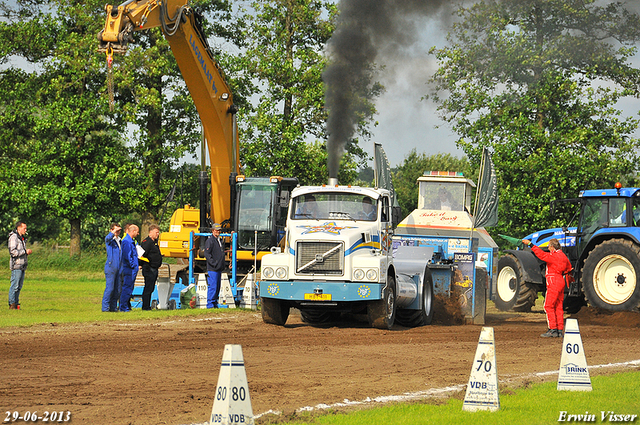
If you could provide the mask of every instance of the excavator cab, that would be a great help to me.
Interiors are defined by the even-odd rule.
[[[232,228],[237,234],[237,259],[239,263],[239,268],[243,268],[241,262],[247,262],[247,269],[252,265],[255,258],[259,260],[266,254],[270,252],[271,247],[277,246],[284,236],[285,232],[286,217],[291,190],[299,184],[297,178],[285,178],[279,177],[261,178],[237,176],[235,189],[236,197],[234,204],[235,208],[233,213]]]

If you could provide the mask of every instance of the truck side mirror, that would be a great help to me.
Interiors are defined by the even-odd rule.
[[[393,228],[397,227],[397,226],[401,220],[401,207],[399,206],[393,206],[392,209],[392,226]]]

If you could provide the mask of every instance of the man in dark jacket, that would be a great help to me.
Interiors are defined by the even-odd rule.
[[[224,251],[222,247],[222,243],[219,238],[221,230],[220,225],[216,223],[212,228],[212,236],[206,240],[204,255],[206,259],[208,275],[207,308],[218,308],[218,302],[221,280],[221,274],[225,266]]]
[[[122,253],[120,237],[121,229],[119,223],[112,223],[109,232],[105,238],[105,242],[107,257],[104,267],[106,283],[102,301],[102,312],[113,312],[117,311],[118,302],[120,297],[122,274]]]
[[[27,264],[27,256],[31,254],[32,250],[26,248],[26,240],[25,235],[27,231],[27,227],[26,223],[19,221],[16,226],[15,230],[11,232],[8,241],[8,247],[10,254],[10,267],[11,273],[9,295],[9,309],[19,309],[19,296],[23,285]]]
[[[162,263],[162,256],[158,244],[158,240],[160,232],[159,226],[152,224],[149,228],[148,236],[142,241],[140,245],[144,252],[142,259],[142,272],[145,284],[142,296],[142,310],[151,310],[151,296],[155,288],[156,281],[158,276],[158,270]]]

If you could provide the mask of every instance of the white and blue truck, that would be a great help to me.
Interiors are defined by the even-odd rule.
[[[263,257],[259,290],[263,322],[284,326],[292,308],[298,308],[304,322],[317,323],[328,321],[345,312],[366,315],[371,326],[387,330],[395,323],[408,327],[427,325],[433,320],[435,295],[460,296],[461,307],[467,310],[466,318],[474,323],[484,323],[484,309],[490,273],[498,246],[481,247],[489,254],[483,263],[478,261],[478,239],[473,237],[469,216],[463,206],[471,199],[466,190],[466,181],[460,180],[460,210],[453,215],[459,218],[457,228],[452,214],[444,214],[449,230],[417,223],[415,214],[431,216],[441,210],[416,210],[400,224],[400,209],[392,205],[390,193],[387,189],[341,186],[335,182],[321,186],[296,187],[291,194],[284,243]],[[460,276],[464,291],[455,291],[456,276]],[[419,204],[426,208],[431,208],[423,198]],[[431,192],[425,188],[420,197]]]

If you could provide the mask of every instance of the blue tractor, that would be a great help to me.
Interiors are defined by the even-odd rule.
[[[562,210],[573,214],[568,226],[534,232],[524,237],[543,249],[548,246],[549,239],[557,238],[574,267],[574,281],[569,283],[565,291],[565,312],[574,313],[588,303],[592,306],[611,311],[637,311],[640,305],[640,188],[623,188],[617,182],[614,189],[592,190],[582,190],[577,198],[560,200],[552,202],[552,213]],[[545,277],[545,264],[537,259],[529,248],[508,251],[499,259],[495,305],[500,310],[530,311],[538,296],[538,292],[544,292],[546,288]]]

